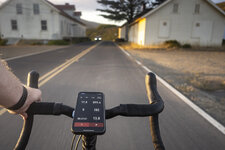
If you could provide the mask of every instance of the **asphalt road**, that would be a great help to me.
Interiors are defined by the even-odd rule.
[[[79,59],[79,61],[74,63],[50,80],[41,87],[43,94],[43,101],[56,102],[62,102],[67,105],[75,106],[77,95],[80,91],[99,91],[105,93],[106,108],[110,108],[120,104],[131,103],[148,103],[145,88],[144,79],[146,72],[129,58],[111,42],[104,42]],[[225,147],[225,136],[194,111],[174,94],[160,83],[158,83],[158,89],[161,96],[165,102],[165,108],[163,112],[160,116],[160,125],[162,137],[167,150],[223,150]],[[102,150],[148,150],[153,149],[150,132],[149,123],[149,118],[132,118],[118,117],[107,121],[107,125],[106,133],[102,136],[98,137],[97,149]],[[27,149],[38,150],[61,150],[70,149],[72,137],[71,129],[72,119],[62,116],[36,116],[31,136]],[[68,48],[13,60],[8,62],[14,73],[25,83],[26,79],[26,74],[31,70],[36,70],[42,75],[48,72],[59,65],[96,43],[87,43]],[[0,116],[0,150],[12,150],[18,138],[22,125],[22,120],[19,116],[15,116],[5,113]]]

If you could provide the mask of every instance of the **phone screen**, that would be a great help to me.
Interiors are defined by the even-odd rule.
[[[74,134],[90,134],[97,135],[104,134],[105,132],[105,111],[104,94],[100,92],[81,92],[78,94],[77,103],[75,109],[74,119],[73,121],[72,130]]]

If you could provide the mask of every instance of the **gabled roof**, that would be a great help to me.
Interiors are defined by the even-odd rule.
[[[217,10],[223,15],[225,16],[225,12],[214,3],[210,0],[206,0],[210,5],[211,3],[211,7],[212,6]]]
[[[166,1],[151,11],[150,11],[146,14],[141,17],[144,18],[152,14],[163,7],[169,3],[173,1],[174,0],[168,0]],[[223,15],[225,16],[225,12],[220,9],[217,5],[210,0],[204,0],[207,2],[218,11]]]
[[[171,1],[173,0],[167,0],[163,2],[163,3],[158,6],[154,8],[147,9],[143,12],[135,17],[131,23],[128,25],[131,25],[137,22],[141,19],[144,18],[152,13],[153,13],[159,9],[164,6]],[[125,26],[126,24],[127,26],[127,22],[125,23],[121,26],[119,27],[121,28]]]
[[[167,0],[155,8],[153,9],[148,10],[148,11],[141,14],[134,18],[133,22],[128,25],[131,25],[137,22],[141,19],[146,17],[154,13],[171,2],[174,0]],[[225,16],[225,11],[224,11],[220,8],[214,3],[210,0],[204,0],[207,2],[218,11],[224,16]],[[123,26],[127,25],[127,22],[123,24],[120,28],[125,27]],[[223,6],[225,7],[225,2],[223,2]]]
[[[46,4],[48,5],[54,10],[59,13],[63,16],[70,19],[70,20],[74,20],[73,21],[78,23],[84,26],[87,26],[85,24],[80,21],[79,21],[76,19],[67,14],[61,9],[58,8],[52,3],[47,0],[40,0],[42,1]],[[10,2],[13,0],[7,0],[7,1],[3,3],[0,7],[0,9],[4,7]]]
[[[60,14],[78,23],[84,26],[87,26],[85,24],[80,21],[79,21],[76,19],[72,17],[66,13],[61,9],[57,8],[54,4],[47,0],[41,0],[46,2],[55,8],[56,9],[60,11]]]
[[[160,9],[168,4],[172,1],[174,0],[167,0],[161,4],[157,7],[149,11],[149,12],[142,16],[142,18],[144,18],[154,13]]]
[[[225,10],[225,2],[223,2],[215,4],[222,9],[224,12]]]

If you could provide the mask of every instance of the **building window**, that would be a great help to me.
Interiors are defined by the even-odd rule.
[[[200,13],[200,4],[196,4],[195,7],[195,12],[193,13],[198,14]]]
[[[176,2],[173,6],[173,13],[178,13],[179,4],[177,3]]]
[[[196,23],[196,27],[200,27],[200,23]]]
[[[45,20],[41,20],[41,30],[46,31],[47,29],[47,21]]]
[[[35,14],[39,14],[40,13],[39,4],[33,4],[33,13]]]
[[[11,20],[11,26],[12,30],[18,30],[17,21],[18,20]]]
[[[167,26],[167,22],[163,22],[163,26]]]
[[[23,13],[22,8],[22,4],[21,3],[17,3],[16,6],[17,15],[18,14],[22,14]]]

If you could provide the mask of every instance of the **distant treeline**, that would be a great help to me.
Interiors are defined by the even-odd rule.
[[[102,37],[102,40],[108,40],[112,41],[116,39],[118,36],[118,27],[114,25],[100,25],[98,28],[94,29],[87,29],[86,33],[87,37],[88,37],[93,40],[94,40],[95,37]]]

